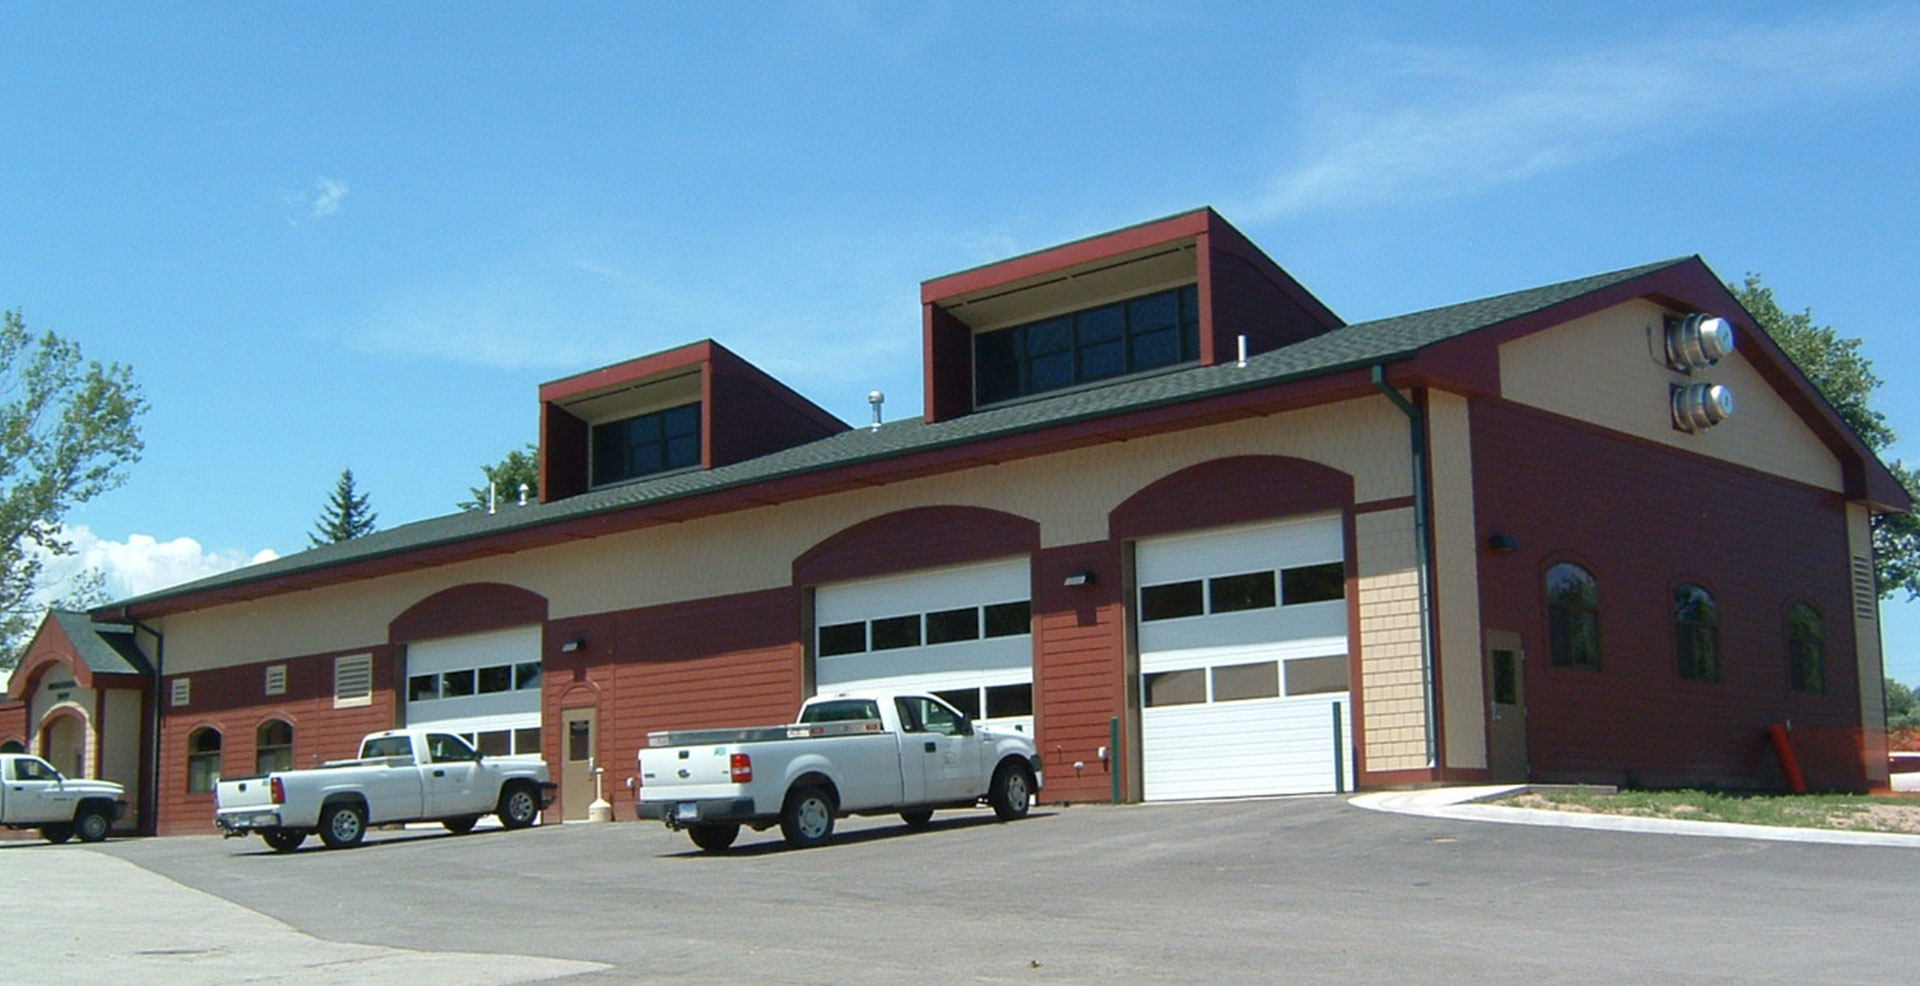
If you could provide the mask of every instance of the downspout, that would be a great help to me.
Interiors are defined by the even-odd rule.
[[[1429,544],[1431,508],[1427,471],[1426,425],[1421,410],[1385,380],[1384,363],[1372,366],[1372,383],[1408,418],[1411,452],[1411,472],[1415,517],[1415,542],[1419,605],[1422,631],[1420,640],[1425,744],[1429,771],[1438,765],[1434,672],[1435,609],[1432,603],[1432,562]]]
[[[129,607],[122,606],[120,619],[138,631],[144,631],[153,637],[156,643],[152,689],[152,718],[149,759],[149,779],[143,794],[143,828],[158,836],[158,812],[161,783],[161,748],[163,704],[162,686],[164,671],[164,635],[155,628],[131,617]]]

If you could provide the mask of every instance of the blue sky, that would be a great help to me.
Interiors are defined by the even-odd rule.
[[[0,19],[0,304],[133,368],[154,408],[144,421],[147,452],[126,486],[70,515],[77,543],[120,595],[302,547],[336,475],[350,465],[386,527],[451,511],[489,462],[535,436],[539,382],[700,338],[715,338],[849,421],[865,420],[869,389],[885,390],[890,418],[919,411],[919,281],[957,269],[1204,204],[1214,205],[1347,320],[1379,317],[1696,252],[1728,280],[1761,271],[1783,302],[1862,338],[1886,383],[1878,402],[1906,438],[1893,455],[1920,460],[1914,312],[1920,310],[1920,5],[1844,3],[1449,5],[1097,2],[1045,4],[869,3],[845,1],[724,8],[653,4],[5,5]],[[1920,604],[1886,607],[1890,673],[1920,685]]]

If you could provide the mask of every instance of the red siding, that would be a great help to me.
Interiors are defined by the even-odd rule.
[[[389,641],[395,643],[492,631],[545,622],[549,603],[544,597],[518,587],[497,583],[471,583],[440,591],[411,606],[389,624]]]
[[[714,346],[709,380],[710,398],[707,416],[711,442],[706,452],[708,468],[727,465],[780,451],[848,430],[849,426],[722,347]]]
[[[1844,500],[1826,492],[1495,400],[1473,404],[1472,423],[1479,544],[1495,531],[1517,539],[1518,551],[1481,555],[1481,597],[1486,627],[1522,633],[1530,757],[1537,780],[1779,788],[1784,780],[1764,738],[1767,725],[1791,721],[1807,781],[1816,787],[1864,789]],[[1550,665],[1543,574],[1561,560],[1579,563],[1598,580],[1602,669],[1596,673]],[[1707,587],[1718,603],[1721,668],[1719,683],[1684,682],[1677,674],[1671,600],[1675,586],[1689,582]],[[1816,695],[1790,691],[1783,621],[1787,605],[1807,601],[1825,617],[1828,692]]]
[[[793,561],[794,582],[799,585],[816,585],[835,581],[876,576],[1030,553],[1039,548],[1038,522],[1003,512],[974,507],[940,506],[903,510],[859,523],[822,541]]]
[[[1112,745],[1110,721],[1118,716],[1125,724],[1127,678],[1124,661],[1123,552],[1119,540],[1047,549],[1036,558],[1033,603],[1036,660],[1035,675],[1036,741],[1045,764],[1046,784],[1041,796],[1048,802],[1109,800],[1112,795],[1112,767],[1126,765],[1100,759],[1099,748]],[[1092,572],[1093,582],[1083,586],[1064,586],[1067,575],[1082,571]],[[1086,764],[1079,772],[1072,767],[1076,761]]]
[[[546,636],[546,723],[559,723],[561,709],[596,704],[599,724],[596,757],[605,768],[609,800],[621,799],[647,732],[665,729],[714,727],[791,721],[802,698],[801,605],[797,589],[778,589],[553,622]],[[559,769],[561,737],[551,728],[544,742],[547,761]],[[587,640],[581,652],[560,653],[561,642],[578,637]]]
[[[1211,317],[1203,327],[1201,362],[1208,366],[1237,359],[1237,336],[1246,334],[1251,355],[1307,339],[1343,325],[1342,321],[1248,239],[1216,215],[1208,233],[1200,239],[1203,251],[1201,263],[1203,318]]]
[[[190,703],[185,707],[166,706],[162,724],[159,835],[213,832],[214,795],[186,793],[188,736],[197,729],[210,726],[222,732],[221,774],[232,778],[255,773],[256,730],[265,720],[283,718],[294,726],[294,763],[298,768],[355,755],[362,735],[396,726],[396,695],[390,685],[395,675],[391,648],[381,646],[169,676],[162,683],[163,702],[170,696],[174,679],[190,678]],[[333,657],[373,652],[373,701],[366,707],[333,709]],[[265,667],[276,664],[287,665],[287,692],[282,695],[264,695]]]
[[[933,302],[923,304],[923,345],[925,354],[923,372],[923,419],[932,424],[971,413],[973,406],[972,332],[970,327]]]
[[[1348,508],[1354,500],[1352,476],[1316,462],[1277,456],[1239,456],[1212,460],[1179,471],[1146,486],[1115,508],[1108,519],[1114,537],[1135,538],[1190,529],[1275,519],[1293,515]]]
[[[550,403],[543,403],[541,409],[542,440],[540,450],[540,501],[544,503],[563,499],[586,492],[588,487],[589,428],[583,420]]]

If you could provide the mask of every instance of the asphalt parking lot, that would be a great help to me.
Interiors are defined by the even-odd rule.
[[[726,855],[697,854],[685,837],[649,824],[571,825],[455,837],[429,831],[379,832],[361,849],[272,855],[256,840],[175,838],[0,850],[0,872],[15,852],[101,852],[267,916],[320,939],[409,950],[566,958],[600,965],[528,971],[532,982],[621,983],[1178,983],[1912,983],[1909,940],[1920,914],[1920,851],[1532,828],[1370,813],[1329,797],[1159,806],[1042,808],[1026,821],[998,825],[987,812],[948,812],[917,833],[890,819],[846,820],[832,845],[787,851],[774,833],[748,834]],[[91,903],[108,922],[139,921],[107,887]]]

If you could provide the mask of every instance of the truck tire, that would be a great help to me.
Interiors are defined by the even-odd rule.
[[[274,852],[284,853],[293,851],[303,844],[307,836],[307,832],[297,829],[273,828],[259,830],[263,840]]]
[[[1032,779],[1026,768],[1012,761],[1001,764],[994,774],[989,792],[989,802],[999,820],[1008,821],[1025,817],[1028,813],[1032,798]]]
[[[349,848],[356,846],[363,840],[366,830],[366,817],[364,809],[356,802],[338,802],[323,808],[319,835],[329,849]]]
[[[722,851],[730,847],[736,839],[740,830],[739,823],[714,823],[689,826],[687,831],[692,841],[702,850],[712,852]]]
[[[815,786],[807,786],[790,791],[782,810],[780,826],[785,840],[792,848],[806,848],[818,845],[832,835],[836,809],[832,796],[825,789]]]
[[[478,821],[478,816],[461,816],[453,818],[443,819],[442,824],[448,831],[456,835],[464,835],[470,833],[475,827]]]
[[[503,789],[496,813],[505,829],[522,829],[533,825],[538,819],[540,808],[539,797],[534,788],[526,783],[515,782],[509,784]]]
[[[111,815],[96,805],[83,805],[76,814],[73,824],[73,831],[81,841],[92,843],[105,840],[111,828]]]
[[[61,844],[70,840],[74,833],[71,825],[62,823],[44,826],[40,828],[40,834],[49,842],[55,844]]]
[[[906,825],[912,828],[924,828],[930,824],[934,811],[930,807],[920,809],[910,809],[902,810],[899,814]]]

